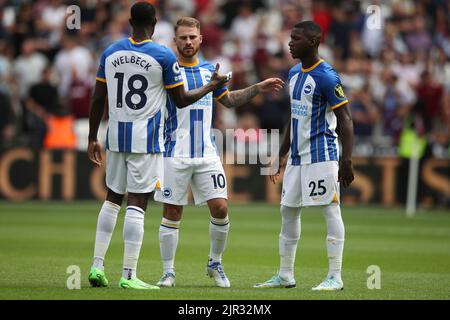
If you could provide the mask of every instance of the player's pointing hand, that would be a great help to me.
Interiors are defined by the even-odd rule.
[[[215,87],[213,88],[218,88],[222,86],[227,82],[231,80],[231,72],[225,75],[219,75],[220,64],[218,63],[217,62],[215,69],[215,70],[210,80],[210,85],[212,85]]]
[[[220,68],[220,63],[216,63],[214,74],[215,75],[216,73],[217,75]]]

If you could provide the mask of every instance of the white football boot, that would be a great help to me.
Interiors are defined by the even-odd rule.
[[[220,262],[214,261],[210,260],[207,265],[206,270],[207,275],[210,277],[214,279],[216,286],[224,288],[226,288],[230,287],[230,283],[227,277],[224,272],[223,268]]]
[[[327,276],[323,282],[316,286],[311,289],[314,291],[334,291],[343,290],[344,286],[342,281],[337,279],[334,276],[330,275],[332,276]]]
[[[157,285],[161,287],[175,287],[175,274],[171,272],[165,272],[162,276]]]
[[[278,274],[277,274],[270,279],[262,283],[257,284],[252,287],[256,288],[295,288],[296,286],[296,282],[294,278],[287,280],[283,278]]]

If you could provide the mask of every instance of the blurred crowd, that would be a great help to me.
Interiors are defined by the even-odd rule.
[[[340,75],[353,114],[355,133],[355,154],[395,154],[402,148],[407,149],[418,141],[423,142],[426,152],[438,157],[450,157],[450,73],[449,0],[373,0],[369,1],[281,0],[153,0],[159,17],[153,40],[173,48],[173,25],[181,16],[193,16],[200,20],[203,37],[201,55],[212,63],[220,62],[222,72],[234,71],[230,89],[240,89],[266,78],[276,76],[286,80],[289,69],[298,62],[292,59],[288,51],[288,44],[293,26],[303,20],[313,20],[322,26],[324,38],[319,50],[321,57],[332,65]],[[75,148],[81,131],[86,135],[89,106],[100,54],[111,42],[130,36],[129,9],[134,0],[90,0],[68,1],[46,0],[0,0],[0,146],[5,147],[16,145],[51,148],[60,144]],[[214,122],[216,127],[222,130],[229,128],[284,129],[290,109],[287,91],[257,97],[248,105],[231,110],[220,107],[216,108]],[[70,5],[76,5],[80,8],[81,22],[79,29],[68,29],[74,18]],[[74,133],[73,126],[83,128]]]

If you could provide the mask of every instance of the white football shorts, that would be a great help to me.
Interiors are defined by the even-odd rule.
[[[334,202],[340,203],[340,192],[338,180],[338,161],[327,161],[323,162],[294,166],[288,163],[284,174],[281,201],[281,205],[292,207],[302,207],[328,205]]]
[[[227,186],[226,177],[219,157],[201,158],[180,158],[166,157],[164,160],[164,187],[161,191],[155,192],[154,199],[157,201],[169,204],[183,206],[188,204],[188,186],[191,185],[194,201],[197,206],[206,204],[208,200],[219,198],[227,199]]]
[[[152,154],[115,152],[106,150],[106,184],[109,189],[118,194],[125,194],[126,192],[137,193],[148,193],[161,188],[163,181],[163,153],[158,153]]]

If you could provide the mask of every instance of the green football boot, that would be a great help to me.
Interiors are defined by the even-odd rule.
[[[129,280],[122,277],[119,282],[119,287],[121,288],[128,289],[147,290],[158,290],[161,289],[157,286],[151,285],[144,282],[137,278],[131,279]]]
[[[107,287],[108,285],[108,281],[105,275],[105,272],[102,270],[98,268],[92,267],[89,274],[88,280],[92,287]]]

